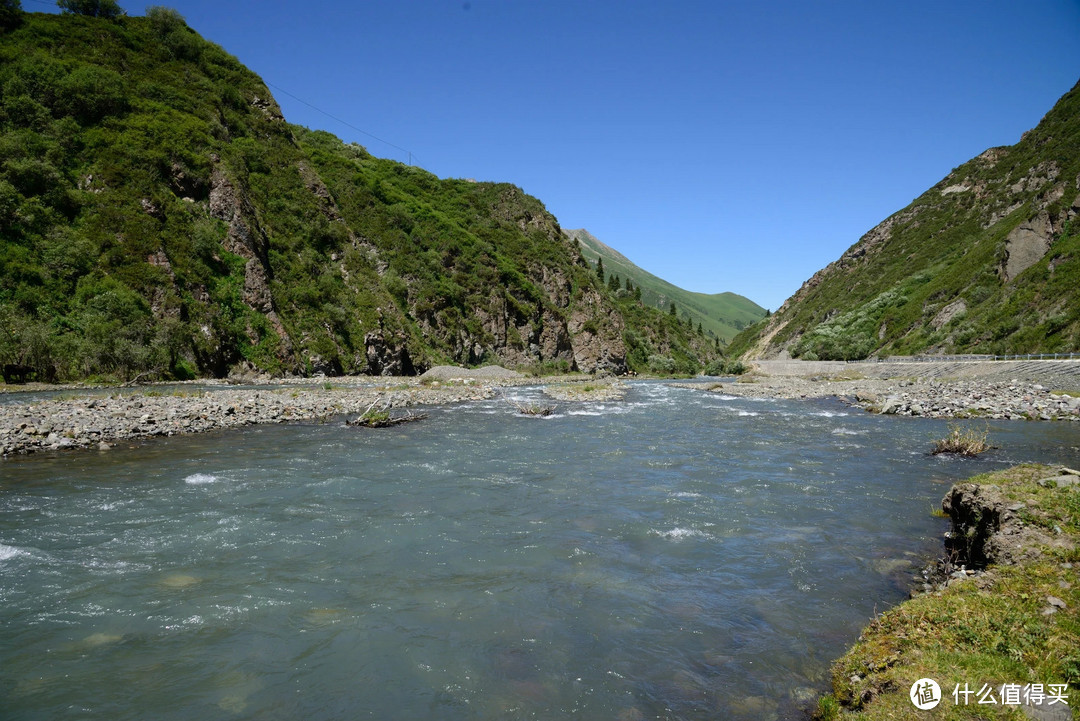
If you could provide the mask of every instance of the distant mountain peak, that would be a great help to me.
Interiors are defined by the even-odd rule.
[[[624,280],[628,277],[636,287],[641,287],[643,303],[665,311],[674,303],[680,317],[689,318],[695,325],[700,323],[706,332],[726,343],[741,330],[756,322],[766,314],[766,310],[743,296],[729,292],[706,294],[685,290],[639,267],[618,251],[602,241],[585,229],[563,229],[566,235],[579,243],[586,258],[595,265],[597,258],[602,258],[605,270],[609,274],[614,273]]]

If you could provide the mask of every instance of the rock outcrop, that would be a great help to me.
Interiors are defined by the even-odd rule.
[[[269,242],[258,222],[255,210],[245,195],[228,176],[221,164],[220,156],[214,155],[211,160],[216,164],[211,177],[209,197],[209,211],[211,216],[227,223],[226,237],[223,244],[225,249],[246,259],[242,297],[245,304],[253,310],[264,315],[281,341],[280,360],[287,361],[292,351],[292,342],[278,315],[270,287],[272,272],[269,257]],[[253,330],[248,328],[248,336],[255,335]]]
[[[1049,214],[1044,211],[1034,218],[1024,222],[1008,234],[1005,243],[1005,257],[999,269],[999,273],[1004,282],[1009,282],[1044,257],[1049,250],[1053,242],[1051,223]]]

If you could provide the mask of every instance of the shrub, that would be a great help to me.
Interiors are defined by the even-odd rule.
[[[747,372],[746,366],[741,361],[735,360],[725,363],[725,373],[732,375],[741,375]]]
[[[724,375],[741,375],[747,372],[746,366],[740,360],[726,360],[720,359],[712,362],[707,365],[704,371],[705,375],[721,376]]]
[[[22,22],[22,10],[20,0],[0,0],[0,30],[17,27]]]
[[[72,72],[61,82],[59,90],[63,109],[82,124],[87,125],[100,121],[104,117],[122,112],[126,108],[127,102],[122,80],[119,74],[109,69],[88,65],[83,65]]]
[[[657,373],[665,373],[669,374],[674,372],[676,368],[676,362],[670,357],[664,356],[657,354],[653,354],[648,357],[647,364],[650,372]]]
[[[57,6],[65,13],[110,19],[116,18],[126,14],[115,0],[57,0]]]
[[[103,17],[110,19],[126,14],[116,0],[56,0],[56,7],[63,11],[75,15],[85,15],[89,17]]]
[[[151,6],[146,8],[146,17],[149,21],[154,31],[160,38],[164,39],[170,33],[178,29],[182,29],[187,27],[184,17],[177,10],[163,6]]]
[[[174,58],[193,60],[197,59],[202,49],[202,44],[194,32],[189,29],[183,16],[177,11],[171,8],[160,6],[151,6],[146,9],[146,17],[150,23],[154,33]]]

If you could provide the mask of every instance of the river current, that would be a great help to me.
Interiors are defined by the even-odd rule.
[[[991,422],[989,439],[1002,448],[977,459],[927,455],[932,441],[946,433],[946,421],[873,416],[834,402],[742,399],[639,381],[620,402],[563,403],[551,418],[520,417],[508,399],[540,400],[540,389],[515,388],[488,402],[432,409],[427,421],[379,430],[351,428],[339,422],[266,426],[121,445],[112,451],[45,454],[0,462],[0,717],[7,719],[654,719],[790,719],[829,683],[828,669],[873,615],[905,598],[913,572],[939,551],[946,521],[930,516],[953,481],[1028,460],[1080,465],[1080,423]]]

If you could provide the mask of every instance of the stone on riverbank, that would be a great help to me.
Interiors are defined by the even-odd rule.
[[[725,384],[722,389],[708,387],[704,384],[679,384],[686,387],[744,397],[764,397],[794,399],[833,397],[873,413],[903,416],[919,416],[933,418],[977,418],[1080,421],[1080,399],[1064,394],[1051,392],[1039,384],[1013,381],[997,382],[976,380],[898,379],[876,379],[838,380],[807,378],[795,376],[755,376],[752,383]]]

